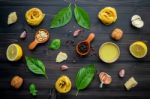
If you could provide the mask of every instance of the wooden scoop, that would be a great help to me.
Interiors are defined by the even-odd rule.
[[[95,34],[94,33],[90,33],[87,39],[83,41],[78,43],[76,46],[76,52],[81,56],[83,56],[87,55],[90,51],[90,44],[93,40],[95,38]]]
[[[35,40],[29,44],[28,48],[31,50],[32,50],[40,43],[44,43],[48,41],[49,37],[49,32],[45,29],[40,29],[36,32],[35,36]],[[41,34],[41,32],[42,32],[42,33]],[[43,35],[43,36],[42,37],[42,35]]]

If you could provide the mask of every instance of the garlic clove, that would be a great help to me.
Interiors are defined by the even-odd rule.
[[[140,16],[138,15],[133,15],[131,19],[131,21],[140,20],[142,20]]]
[[[26,31],[23,31],[20,35],[20,39],[25,39],[27,35]]]
[[[74,31],[73,36],[76,37],[79,35],[82,30],[80,29],[78,29]]]
[[[66,65],[62,65],[60,69],[63,71],[67,70],[69,67]]]
[[[7,24],[9,25],[15,23],[16,22],[18,18],[17,17],[17,13],[15,12],[11,12],[8,16]]]
[[[132,24],[134,27],[138,28],[142,28],[144,26],[144,22],[141,20],[135,20],[137,21],[133,21]]]
[[[119,77],[122,78],[125,76],[125,69],[121,69],[119,72]]]

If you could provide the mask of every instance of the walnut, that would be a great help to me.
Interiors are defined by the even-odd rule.
[[[115,40],[120,40],[123,36],[123,31],[121,29],[117,28],[115,29],[114,29],[111,35],[111,37]]]
[[[15,88],[15,89],[19,89],[23,83],[23,78],[19,76],[14,76],[11,81],[11,86]]]

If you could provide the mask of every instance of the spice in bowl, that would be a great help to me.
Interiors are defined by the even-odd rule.
[[[86,53],[87,52],[89,47],[88,48],[88,43],[84,42],[83,42],[79,44],[78,47],[79,51],[82,53]]]

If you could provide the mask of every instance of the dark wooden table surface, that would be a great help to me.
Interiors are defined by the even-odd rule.
[[[0,98],[11,99],[31,99],[35,98],[31,96],[28,91],[28,86],[31,82],[37,84],[38,89],[39,93],[38,94],[37,99],[46,99],[50,98],[49,93],[50,88],[53,88],[54,84],[56,80],[60,75],[65,74],[69,76],[73,84],[71,92],[65,95],[57,94],[57,98],[64,99],[83,99],[81,98],[90,99],[128,99],[150,99],[150,53],[144,59],[138,60],[132,57],[129,52],[128,48],[131,43],[135,41],[140,40],[145,41],[150,47],[150,0],[78,0],[78,4],[84,8],[89,12],[91,19],[92,25],[90,30],[84,30],[83,34],[76,38],[73,38],[72,33],[75,30],[79,28],[74,19],[72,19],[70,23],[64,27],[55,29],[50,29],[50,21],[56,12],[68,4],[62,0],[0,0]],[[84,91],[80,92],[78,96],[75,96],[76,90],[74,82],[76,72],[83,66],[91,63],[95,64],[98,72],[104,71],[109,73],[112,77],[113,81],[111,85],[101,89],[98,87],[100,82],[97,76],[95,76],[94,80],[88,88]],[[23,47],[24,55],[34,56],[39,58],[44,61],[49,79],[47,81],[44,77],[35,75],[28,70],[24,59],[14,63],[7,61],[5,54],[6,53],[6,49],[10,43],[19,43]],[[121,55],[119,59],[116,63],[110,64],[106,64],[101,61],[98,57],[98,52],[99,46],[103,43],[108,41],[112,41],[119,45],[121,51]],[[93,51],[89,56],[85,58],[81,58],[77,56],[74,50],[74,46],[70,45],[66,45],[65,42],[72,39],[76,43],[86,38],[90,32],[94,32],[97,35],[92,45],[95,49],[96,56]],[[105,6],[112,6],[116,8],[118,13],[118,19],[116,23],[110,26],[105,26],[99,21],[97,17],[97,13]],[[25,20],[24,15],[27,10],[33,7],[38,7],[43,10],[46,15],[45,19],[42,24],[36,27],[31,27],[27,24]],[[46,28],[50,31],[51,39],[47,43],[39,46],[33,51],[29,51],[27,47],[30,42],[34,39],[34,33],[41,28]],[[24,83],[20,90],[13,90],[10,86],[10,79],[15,75],[21,75],[24,79]],[[139,14],[145,22],[144,28],[140,29],[136,29],[131,26],[130,21],[132,15]],[[124,32],[124,36],[122,40],[117,42],[112,40],[110,37],[111,31],[117,27],[122,28]],[[133,75],[139,83],[137,87],[130,91],[125,91],[123,84]],[[48,47],[50,41],[55,38],[58,38],[62,40],[62,46],[60,50],[56,51],[49,50]],[[55,62],[56,54],[61,51],[67,52],[69,57],[67,61],[59,64]],[[18,15],[18,22],[10,26],[7,25],[7,18],[8,14],[13,11],[16,11]],[[118,76],[118,72],[121,68],[125,68],[126,72],[125,78],[121,79]],[[25,29],[28,33],[27,37],[24,41],[19,39],[20,33]],[[70,69],[64,72],[60,71],[60,66],[63,64],[67,64],[70,68]]]

